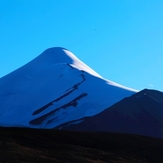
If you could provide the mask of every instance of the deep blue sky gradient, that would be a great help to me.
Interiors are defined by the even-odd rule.
[[[67,48],[71,51],[81,60],[97,72],[103,77],[129,87],[140,90],[145,88],[156,89],[163,91],[163,0],[115,0],[87,0],[85,1],[73,0],[2,0],[0,2],[0,77],[5,75],[18,68],[31,60],[48,48],[58,46]]]

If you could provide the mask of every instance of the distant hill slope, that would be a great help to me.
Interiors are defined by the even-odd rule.
[[[75,121],[67,123],[58,127],[61,129],[86,131],[102,131],[128,133],[144,135],[163,138],[163,92],[152,90],[145,89],[131,96],[120,101],[102,112],[94,116],[81,119],[81,123],[75,125]]]
[[[133,135],[99,132],[83,132],[51,130],[34,129],[24,128],[0,128],[0,163],[20,163],[24,162],[37,163],[53,162],[58,163],[73,163],[77,162],[92,163],[124,163],[163,163],[163,139],[159,139],[141,136]]]

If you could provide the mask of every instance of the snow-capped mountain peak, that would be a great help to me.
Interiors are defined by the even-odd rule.
[[[77,120],[86,117],[95,115],[101,112],[118,101],[135,93],[134,91],[127,89],[113,82],[104,79],[93,70],[81,61],[72,53],[66,49],[57,47],[58,48],[51,48],[46,50],[32,61],[0,79],[0,126],[23,126],[37,128],[54,128],[64,123],[74,120],[79,123]]]
[[[74,67],[80,70],[86,71],[87,72],[95,76],[102,78],[101,76],[85,64],[76,57],[73,53],[66,49],[61,47],[52,47],[54,48],[50,48],[46,50],[40,55],[36,58],[37,62],[43,63],[46,64],[65,64],[63,63],[69,64]]]

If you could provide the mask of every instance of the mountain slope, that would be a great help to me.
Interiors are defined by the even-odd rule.
[[[70,121],[81,119],[81,118],[96,115],[120,100],[135,93],[136,91],[122,86],[116,83],[104,79],[98,74],[74,56],[71,52],[66,49],[57,47],[48,49],[36,58],[22,67],[7,75],[0,79],[0,126],[22,126],[36,128],[53,128]],[[77,121],[74,123],[78,123],[81,121]]]
[[[145,89],[137,93],[118,102],[102,112],[98,114],[91,117],[80,119],[82,122],[79,124],[75,124],[75,122],[71,122],[63,124],[58,127],[67,130],[65,129],[70,130],[91,131],[100,131],[130,133],[163,138],[163,92],[152,90]]]

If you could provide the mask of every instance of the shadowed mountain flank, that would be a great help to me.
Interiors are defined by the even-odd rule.
[[[70,122],[60,126],[58,128],[72,130],[93,131],[100,131],[130,133],[150,136],[163,138],[163,93],[159,91],[145,89],[129,97],[122,100],[98,114],[94,116],[81,119],[82,122],[78,124],[75,124],[75,122]]]

